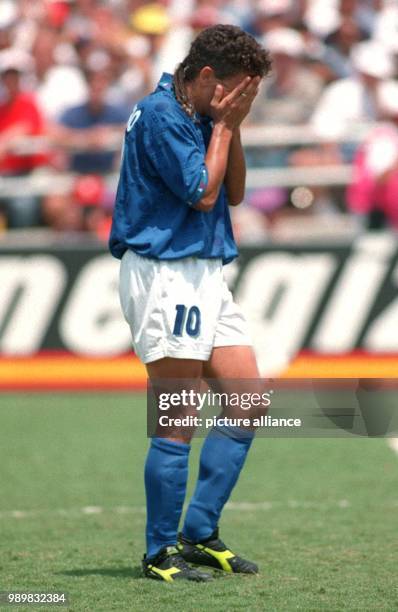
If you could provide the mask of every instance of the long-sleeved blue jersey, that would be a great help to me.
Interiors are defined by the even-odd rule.
[[[185,113],[175,97],[172,85],[172,74],[163,74],[155,91],[136,105],[127,124],[122,157],[121,168],[109,245],[112,254],[120,259],[128,248],[142,256],[163,260],[178,259],[193,256],[200,258],[221,258],[225,264],[237,256],[237,249],[234,241],[226,194],[223,185],[213,210],[209,212],[200,212],[192,207],[203,197],[208,179],[205,157],[211,136],[212,126],[210,118],[198,116],[193,120]]]

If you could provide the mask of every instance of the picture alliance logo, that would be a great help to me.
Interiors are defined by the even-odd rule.
[[[303,248],[276,250],[269,247],[265,250],[242,248],[240,259],[225,267],[225,274],[247,320],[260,364],[269,372],[285,366],[303,348],[320,354],[347,353],[355,349],[379,353],[398,353],[397,245],[390,235],[379,236],[366,235],[350,247],[342,248],[307,249]],[[80,355],[104,357],[122,354],[131,350],[130,332],[124,321],[119,302],[118,287],[119,262],[102,250],[60,250],[45,254],[32,248],[24,255],[11,251],[0,253],[0,279],[2,290],[0,305],[0,353],[11,355],[30,355],[41,350],[64,350]]]

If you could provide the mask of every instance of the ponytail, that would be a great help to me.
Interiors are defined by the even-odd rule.
[[[189,72],[189,66],[186,58],[183,62],[179,64],[174,74],[173,80],[174,92],[177,100],[181,105],[184,111],[193,119],[195,112],[194,108],[187,95],[186,90],[187,73]]]

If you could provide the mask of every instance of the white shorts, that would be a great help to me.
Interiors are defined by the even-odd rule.
[[[204,360],[208,360],[214,347],[252,344],[247,334],[246,323],[240,309],[234,302],[223,276],[223,267],[220,259],[200,259],[192,257],[176,260],[163,261],[142,257],[128,249],[121,260],[119,292],[122,310],[131,330],[134,350],[143,363],[148,363],[166,357]]]

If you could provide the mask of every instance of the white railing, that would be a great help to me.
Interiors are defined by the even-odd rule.
[[[242,141],[245,146],[256,147],[267,147],[319,144],[324,142],[325,138],[318,133],[310,123],[303,125],[264,125],[246,126],[242,131]],[[376,123],[362,122],[357,122],[351,124],[333,136],[333,142],[337,143],[350,142],[357,143],[362,142],[368,133],[378,125]]]
[[[352,173],[352,167],[348,164],[341,165],[324,165],[305,167],[252,168],[247,171],[247,188],[259,188],[267,186],[294,187],[299,185],[312,186],[343,186],[349,183]],[[310,125],[289,126],[246,126],[242,131],[242,140],[245,147],[261,148],[284,147],[299,145],[320,145],[323,141]],[[0,177],[0,197],[14,197],[27,194],[40,196],[55,192],[59,193],[66,192],[70,189],[76,176],[72,173],[61,173],[39,170],[26,177]],[[50,138],[40,137],[32,137],[19,140],[14,149],[19,155],[50,151],[61,147],[58,142],[55,146]],[[334,139],[334,142],[362,142],[369,130],[374,128],[375,124],[358,123],[352,125]],[[112,134],[106,141],[106,150],[118,152],[121,147],[121,134]],[[107,175],[107,183],[115,186],[117,179],[117,173]],[[65,147],[69,152],[74,148]]]
[[[252,169],[248,170],[246,184],[249,189],[268,187],[276,187],[315,186],[327,185],[332,186],[343,186],[349,183],[353,168],[349,165],[325,166],[325,165],[300,168],[293,168]],[[61,194],[69,192],[73,185],[77,175],[73,173],[64,173],[60,174],[47,172],[42,172],[23,177],[0,177],[0,197],[18,197],[26,195],[41,196],[53,193]],[[115,186],[119,175],[115,173],[106,176],[107,184]]]

